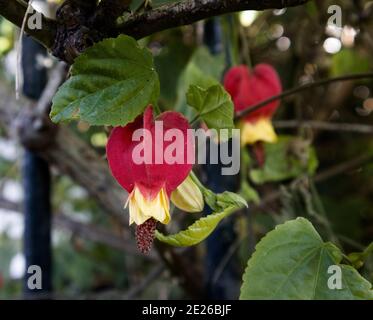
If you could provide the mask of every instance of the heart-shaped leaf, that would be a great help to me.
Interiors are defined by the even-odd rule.
[[[234,124],[233,120],[234,110],[233,103],[230,96],[220,84],[211,86],[207,89],[205,89],[195,85],[190,85],[187,95],[187,103],[196,110],[199,116],[206,124],[211,129],[230,129],[234,128]]]
[[[122,35],[114,39],[107,39],[92,46],[77,58],[72,68],[72,77],[62,85],[53,100],[51,115],[52,120],[56,122],[80,118],[93,125],[102,125],[123,126],[132,121],[143,112],[148,104],[156,102],[159,95],[159,83],[158,76],[154,68],[152,55],[148,49],[140,47],[134,39],[128,36]]]
[[[358,273],[352,266],[341,264],[343,253],[331,243],[325,243],[309,221],[303,218],[299,218],[278,226],[264,237],[257,246],[255,252],[249,261],[243,277],[240,299],[299,299],[303,300],[316,299],[373,299],[371,284]],[[338,287],[338,275],[342,287]]]

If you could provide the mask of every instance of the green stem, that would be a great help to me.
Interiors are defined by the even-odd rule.
[[[200,181],[193,171],[191,171],[190,176],[194,183],[200,188],[202,193],[204,193],[210,191],[210,190],[205,187]]]
[[[158,104],[156,103],[153,104],[153,109],[156,115],[158,115],[162,113],[162,112]]]
[[[200,117],[200,114],[198,114],[193,118],[192,119],[190,122],[190,125],[193,126],[197,123]]]
[[[370,255],[371,254],[373,253],[373,242],[364,250],[363,255],[364,259],[368,258]]]

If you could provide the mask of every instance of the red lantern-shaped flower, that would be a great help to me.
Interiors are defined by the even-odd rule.
[[[254,105],[271,97],[280,94],[282,90],[280,79],[275,69],[271,66],[267,64],[259,64],[252,71],[245,65],[232,67],[226,74],[224,80],[224,84],[225,88],[230,94],[234,103],[236,113],[247,109]],[[271,122],[272,117],[279,105],[278,100],[264,106],[261,108],[247,115],[242,122],[242,134],[241,138],[242,144],[254,144],[259,141],[272,142],[276,142],[277,138]]]
[[[152,108],[148,107],[143,116],[139,116],[134,122],[122,127],[115,127],[110,136],[107,146],[107,157],[112,174],[123,188],[128,191],[129,197],[126,205],[129,205],[130,222],[142,227],[137,230],[138,241],[145,237],[151,237],[154,232],[156,221],[166,224],[170,221],[169,200],[171,194],[188,176],[192,168],[194,157],[194,137],[188,135],[189,124],[186,118],[177,112],[165,112],[154,119]],[[148,251],[149,242],[142,251]],[[146,241],[151,242],[152,238]]]

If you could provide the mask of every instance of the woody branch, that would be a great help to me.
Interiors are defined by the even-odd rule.
[[[141,13],[132,13],[122,25],[107,26],[90,21],[90,24],[94,27],[100,25],[102,30],[97,30],[106,32],[105,37],[126,34],[134,37],[138,39],[166,29],[191,24],[200,20],[206,19],[214,16],[246,10],[260,10],[280,8],[295,6],[303,4],[310,0],[186,0],[175,3],[169,4]],[[56,36],[63,22],[50,19],[42,16],[42,29],[31,29],[26,25],[25,32],[41,43],[49,49],[52,49],[61,38]],[[0,0],[0,14],[17,26],[21,27],[27,8],[27,3],[22,0]],[[107,4],[116,7],[109,10],[120,16],[127,8],[129,1],[106,0],[101,2],[100,5],[93,4],[95,8],[92,19],[100,19],[102,16],[102,10],[108,10]],[[68,2],[75,6],[80,6],[82,1],[76,0],[66,0],[64,4]],[[112,19],[106,19],[107,23],[112,23]]]

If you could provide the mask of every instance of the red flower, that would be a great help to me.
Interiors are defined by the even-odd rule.
[[[152,108],[148,107],[143,116],[139,116],[134,122],[122,127],[115,127],[110,136],[107,146],[107,157],[112,174],[123,188],[130,193],[127,203],[129,205],[130,225],[134,222],[138,225],[142,225],[148,220],[152,218],[162,223],[166,224],[170,221],[169,200],[171,194],[188,176],[192,168],[192,163],[187,155],[194,157],[194,140],[186,134],[190,127],[187,119],[177,112],[164,112],[154,120]],[[176,163],[170,164],[166,156],[172,154],[172,150],[179,154]],[[133,157],[141,150],[140,154],[148,161],[140,163]],[[156,134],[156,127],[155,120],[163,124],[163,131]],[[142,139],[135,139],[135,132],[142,132]],[[173,136],[171,129],[178,129],[179,137]],[[173,138],[166,138],[170,133]],[[163,156],[157,159],[157,154]]]
[[[275,69],[271,66],[267,64],[259,64],[251,71],[247,66],[242,65],[231,68],[226,74],[224,80],[224,84],[225,88],[230,94],[234,103],[235,111],[239,112],[249,108],[254,105],[271,97],[279,94],[282,90],[280,79]],[[264,106],[261,108],[247,115],[243,120],[242,140],[243,144],[252,144],[259,141],[275,142],[277,138],[271,123],[271,119],[280,104],[278,100]]]

